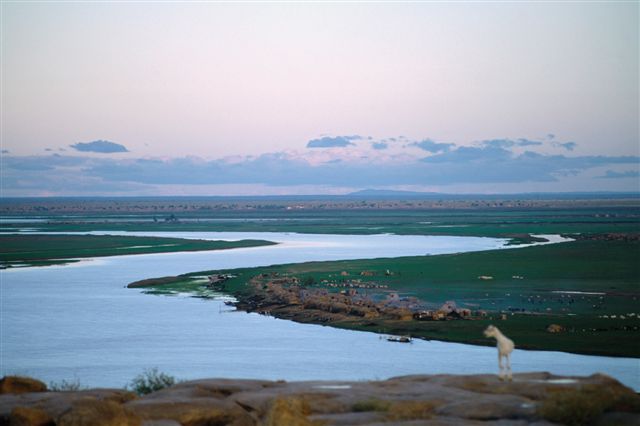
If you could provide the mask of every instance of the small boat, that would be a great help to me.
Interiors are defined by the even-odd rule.
[[[412,342],[412,338],[409,336],[388,336],[387,339],[387,341],[393,342],[406,343],[410,343]]]

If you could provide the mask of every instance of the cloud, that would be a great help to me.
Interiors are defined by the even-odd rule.
[[[573,142],[568,142],[562,143],[558,142],[554,142],[553,145],[554,146],[563,148],[567,150],[568,151],[573,151],[577,145],[577,143]]]
[[[349,146],[354,144],[352,140],[360,139],[360,136],[340,136],[332,137],[326,136],[321,138],[317,139],[310,140],[307,144],[307,148],[323,148],[340,147],[344,147]]]
[[[524,139],[520,138],[522,139],[518,139],[516,143],[519,146],[539,146],[543,145],[543,142],[539,141],[535,141]]]
[[[411,146],[415,146],[425,151],[433,153],[444,151],[448,151],[456,144],[450,143],[439,143],[434,141],[430,139],[425,139],[421,141],[408,144]]]
[[[487,140],[481,141],[481,145],[488,147],[497,148],[507,148],[515,145],[517,144],[513,141],[508,139],[494,139],[490,140]]]
[[[63,156],[59,154],[51,154],[53,155],[33,156],[19,156],[3,157],[1,165],[3,169],[17,171],[53,170],[61,168],[70,168],[82,166],[86,166],[90,163],[90,159],[82,157],[67,156]]]
[[[529,140],[524,138],[520,138],[516,140],[508,139],[498,139],[484,140],[479,143],[483,146],[502,148],[508,148],[516,146],[524,147],[527,146],[540,146],[544,143],[540,141]]]
[[[633,178],[639,178],[640,176],[640,172],[638,171],[630,171],[632,170],[627,171],[619,172],[611,170],[607,170],[604,175],[600,176],[597,176],[597,178],[604,179],[610,179]]]
[[[372,145],[371,145],[374,150],[383,150],[388,148],[388,144],[385,142],[372,142]]]
[[[110,153],[129,152],[127,148],[123,145],[116,143],[104,140],[95,140],[97,141],[87,142],[86,143],[80,142],[69,146],[73,148],[78,151],[84,152],[105,153]]]
[[[0,153],[4,154],[8,154],[11,152],[8,150],[4,149],[0,151],[2,152]]]
[[[487,145],[482,147],[473,147],[461,146],[454,150],[421,159],[421,161],[429,163],[460,163],[472,161],[481,161],[485,162],[502,161],[510,159],[512,156],[512,152],[503,148],[491,145]]]
[[[426,147],[437,152],[403,148],[404,144],[364,140],[344,150],[305,150],[209,160],[197,157],[167,158],[125,158],[86,156],[75,156],[60,154],[33,156],[2,156],[0,167],[3,189],[24,195],[39,194],[39,189],[61,194],[90,194],[92,186],[96,193],[110,194],[143,191],[147,194],[172,188],[203,186],[238,185],[288,188],[301,186],[332,188],[354,188],[404,186],[436,187],[443,186],[472,184],[496,188],[493,184],[519,184],[542,183],[550,185],[569,179],[582,182],[583,188],[593,188],[589,184],[609,182],[610,187],[629,189],[629,179],[617,181],[613,178],[637,177],[637,173],[608,171],[596,180],[592,179],[597,170],[635,168],[640,160],[639,156],[577,156],[555,155],[531,151],[513,152],[505,139],[493,139],[478,146],[461,146],[434,142],[426,138]],[[375,149],[374,144],[389,144],[387,149]],[[513,139],[514,144],[519,145],[521,140]]]
[[[284,153],[273,153],[232,163],[221,160],[206,161],[198,158],[185,158],[166,160],[118,160],[94,162],[83,171],[91,176],[115,182],[135,182],[147,184],[257,184],[286,186],[292,184],[292,176],[296,185],[359,186],[382,185],[444,185],[458,183],[552,182],[563,176],[569,176],[578,172],[605,165],[637,163],[639,157],[612,157],[594,156],[572,157],[539,154],[530,151],[517,155],[503,148],[485,147],[459,147],[452,151],[427,157],[417,161],[412,160],[396,164],[390,163],[382,167],[372,167],[369,161],[328,161],[312,165],[304,158],[292,157]]]

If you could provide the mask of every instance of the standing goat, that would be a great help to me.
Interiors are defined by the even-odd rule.
[[[512,340],[503,335],[498,328],[490,324],[484,331],[484,335],[487,337],[492,337],[496,339],[498,352],[499,378],[504,381],[505,375],[508,380],[512,380],[512,374],[510,360],[510,355],[514,348],[514,344]],[[503,366],[502,359],[504,357],[506,361],[506,366]]]

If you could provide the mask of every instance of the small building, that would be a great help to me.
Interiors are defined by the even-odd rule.
[[[471,316],[471,310],[466,308],[459,308],[457,312],[459,313],[461,317],[466,318],[472,317]]]
[[[456,304],[455,301],[446,301],[439,309],[439,311],[448,314],[452,312],[454,312],[458,309]]]
[[[396,302],[400,301],[400,297],[398,293],[396,292],[392,292],[388,294],[386,298],[386,302]]]

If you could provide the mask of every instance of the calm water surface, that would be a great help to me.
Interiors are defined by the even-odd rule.
[[[126,235],[149,235],[217,239],[265,239],[282,243],[274,246],[207,252],[122,256],[85,261],[71,265],[1,271],[0,374],[22,374],[38,377],[46,381],[77,380],[88,386],[122,386],[146,368],[154,367],[182,379],[221,377],[299,380],[316,379],[380,379],[403,374],[467,373],[496,372],[496,348],[437,342],[416,341],[410,345],[387,342],[372,334],[297,323],[233,311],[220,300],[145,295],[139,290],[124,288],[128,282],[144,278],[210,269],[256,266],[291,262],[433,254],[501,248],[505,241],[489,238],[367,235],[361,236],[264,233],[129,233]],[[581,375],[603,372],[636,389],[640,389],[640,360],[576,355],[555,352],[517,351],[513,357],[514,372],[546,370],[560,374]]]

